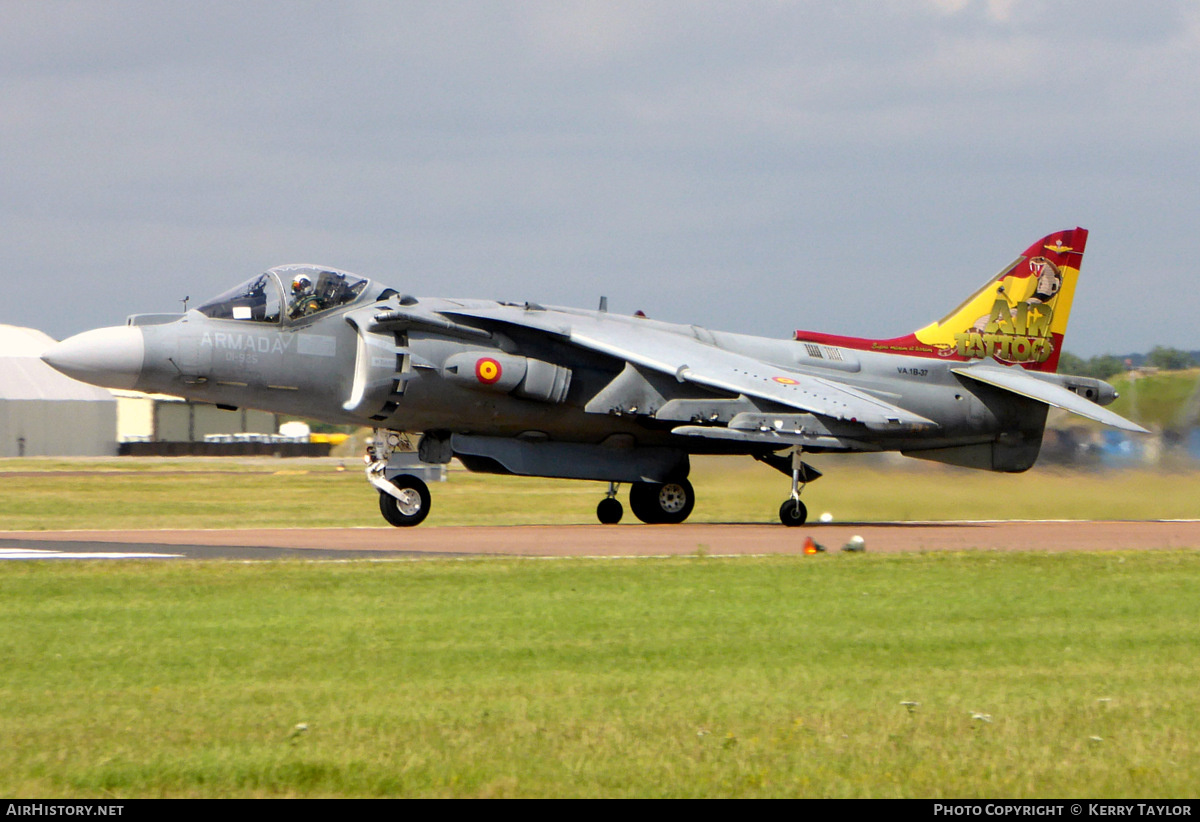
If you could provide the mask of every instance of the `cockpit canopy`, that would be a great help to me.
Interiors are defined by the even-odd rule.
[[[273,268],[202,304],[198,310],[208,317],[270,323],[278,323],[282,320],[294,321],[353,302],[366,290],[369,281],[346,272],[310,265],[289,265]]]

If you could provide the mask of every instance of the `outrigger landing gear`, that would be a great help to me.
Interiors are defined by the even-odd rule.
[[[610,482],[606,498],[600,501],[597,508],[597,516],[601,524],[618,524],[623,516],[623,507],[616,496],[620,484],[616,482]]]
[[[392,526],[405,527],[419,525],[427,516],[431,506],[431,495],[425,482],[419,478],[408,474],[401,474],[388,479],[385,475],[385,470],[392,455],[400,446],[404,440],[402,435],[394,431],[375,429],[365,457],[367,479],[380,493],[379,503],[381,514]]]
[[[799,526],[805,524],[807,517],[807,508],[800,499],[803,488],[807,482],[806,473],[806,467],[802,461],[802,449],[798,445],[792,449],[791,457],[792,467],[792,480],[791,495],[780,507],[779,514],[781,522],[787,526]]]
[[[653,524],[678,524],[687,519],[695,506],[695,493],[688,479],[679,479],[663,483],[636,482],[631,485],[630,498],[630,507],[636,517],[644,523]]]

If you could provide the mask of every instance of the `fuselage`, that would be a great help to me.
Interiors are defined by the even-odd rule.
[[[709,330],[701,327],[577,309],[505,304],[493,301],[401,297],[395,290],[362,280],[342,303],[310,314],[291,310],[286,297],[262,299],[264,282],[257,282],[254,310],[241,305],[248,287],[178,317],[134,316],[126,327],[89,332],[60,344],[57,365],[70,373],[70,352],[89,347],[92,369],[76,368],[75,377],[116,387],[171,394],[228,407],[250,407],[325,421],[417,432],[434,431],[489,437],[518,437],[576,443],[603,443],[616,435],[633,446],[665,446],[693,453],[756,453],[767,450],[762,443],[689,437],[670,433],[682,423],[723,424],[734,414],[749,411],[797,417],[797,409],[667,378],[654,379],[656,397],[678,403],[665,409],[597,409],[588,405],[623,372],[623,360],[512,324],[444,320],[464,311],[500,316],[537,310],[541,323],[603,322],[634,341],[651,330],[749,357],[781,372],[827,379],[853,387],[933,421],[935,425],[893,431],[868,431],[856,421],[814,418],[814,422],[839,441],[867,444],[863,450],[923,450],[992,442],[1002,434],[1040,437],[1042,419],[1026,400],[967,381],[952,372],[950,362]],[[538,394],[461,374],[452,363],[490,356],[544,364],[566,371],[570,383],[556,395]],[[394,308],[406,319],[381,326],[377,318]],[[287,290],[279,275],[273,275],[265,290]],[[121,354],[105,367],[105,350]]]

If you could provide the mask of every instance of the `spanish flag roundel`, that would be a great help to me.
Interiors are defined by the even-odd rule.
[[[492,384],[498,381],[502,374],[502,368],[499,362],[495,359],[488,357],[483,357],[476,361],[475,372],[478,382],[485,384]]]

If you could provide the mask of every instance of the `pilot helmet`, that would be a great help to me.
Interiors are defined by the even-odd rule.
[[[299,274],[293,279],[292,286],[292,292],[296,294],[307,292],[311,287],[311,279],[305,274]]]

